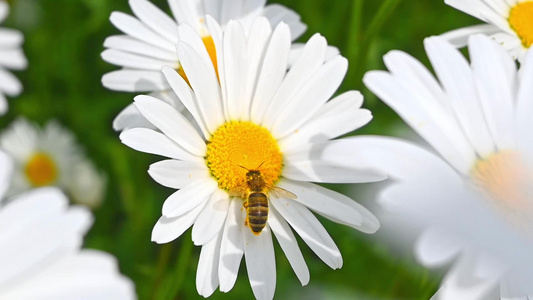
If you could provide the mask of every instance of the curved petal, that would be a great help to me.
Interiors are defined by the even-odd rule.
[[[245,93],[248,84],[252,84],[248,81],[247,74],[248,63],[246,37],[241,23],[231,20],[226,27],[223,38],[224,56],[223,55],[225,70],[224,75],[225,79],[227,98],[225,101],[229,115],[231,120],[241,120],[245,121],[249,119],[249,110]]]
[[[476,25],[465,27],[447,32],[440,35],[440,37],[446,40],[454,46],[458,48],[461,48],[466,46],[468,42],[468,37],[473,34],[482,34],[491,35],[501,31],[501,29],[491,24],[479,24],[481,25]]]
[[[166,14],[162,11],[156,6],[150,2],[145,0],[130,0],[129,3],[130,6],[135,15],[145,24],[155,32],[159,34],[167,39],[172,42],[177,42],[178,27],[175,21],[174,21]]]
[[[14,164],[12,159],[8,155],[3,152],[0,151],[0,166],[2,166],[0,169],[0,203],[1,205],[3,198],[4,200],[4,195],[11,183],[11,178],[13,170]]]
[[[334,269],[342,268],[342,257],[339,250],[325,229],[311,212],[303,205],[295,201],[287,199],[270,199],[275,208],[300,236],[313,251],[329,266]]]
[[[230,202],[223,233],[221,245],[218,276],[220,281],[220,290],[223,292],[229,292],[233,287],[237,277],[240,264],[244,253],[243,236],[242,230],[245,229],[241,208],[242,208],[242,201],[234,197]]]
[[[268,225],[262,231],[260,235],[255,235],[249,230],[244,230],[243,234],[245,258],[248,276],[254,296],[259,300],[268,300],[273,299],[276,285],[276,268],[274,250],[271,233]]]
[[[287,222],[283,218],[276,210],[274,207],[270,207],[268,223],[287,258],[292,268],[303,286],[308,285],[310,277],[309,270],[306,264],[295,237]]]
[[[175,108],[168,104],[153,97],[143,95],[135,96],[135,104],[136,106],[144,117],[159,129],[167,136],[192,153],[203,158],[206,152],[206,146],[205,142],[193,126],[181,113],[177,112]]]
[[[216,289],[219,285],[218,270],[220,254],[220,248],[222,237],[222,231],[220,231],[217,236],[207,243],[203,245],[201,250],[197,269],[196,280],[196,286],[199,294],[204,297],[209,297]]]
[[[149,174],[155,181],[164,186],[177,189],[183,188],[193,181],[207,180],[211,180],[209,172],[205,164],[197,162],[174,160],[163,160],[150,165],[148,172]]]
[[[22,91],[22,85],[20,81],[12,74],[4,69],[0,68],[0,91],[3,92],[9,96],[15,96],[19,95]]]
[[[160,48],[164,49],[168,51],[175,51],[175,41],[170,41],[158,35],[137,19],[127,14],[120,12],[113,12],[110,17],[110,21],[117,28],[128,35],[139,40]]]
[[[222,229],[226,219],[230,202],[229,197],[226,192],[219,189],[214,192],[201,214],[200,214],[193,227],[192,234],[192,239],[195,245],[204,245],[209,242],[218,234],[221,236]]]
[[[301,182],[295,182],[283,179],[277,184],[281,187],[296,194],[298,198],[294,200],[304,205],[323,216],[335,222],[352,227],[366,233],[374,233],[379,229],[380,225],[379,221],[372,213],[362,206],[348,197],[336,192],[311,183]]]
[[[205,204],[214,192],[218,187],[216,181],[209,179],[208,180],[200,179],[192,182],[181,189],[175,192],[165,200],[162,210],[162,215],[168,218],[178,217],[190,211],[201,204]]]
[[[119,136],[122,143],[135,150],[142,152],[149,153],[176,159],[190,161],[200,161],[204,159],[196,156],[184,149],[180,146],[161,133],[147,128],[134,128],[123,131]]]
[[[102,52],[101,56],[103,60],[109,63],[127,68],[146,70],[159,71],[163,65],[176,66],[178,64],[174,61],[169,61],[140,55],[113,49],[107,49]]]
[[[113,121],[113,129],[116,131],[122,131],[127,129],[136,128],[144,128],[151,129],[155,130],[157,128],[142,116],[142,115],[132,102],[118,114]]]
[[[137,39],[127,35],[115,35],[107,38],[104,42],[104,47],[123,51],[144,56],[156,58],[162,60],[168,61],[172,61],[177,62],[172,65],[174,65],[177,63],[178,59],[176,51],[172,52],[167,50],[153,45]]]
[[[104,74],[102,78],[102,85],[110,90],[132,92],[139,92],[154,91],[167,90],[170,88],[168,84],[164,79],[160,71],[122,69]]]
[[[154,227],[152,231],[152,241],[161,244],[170,242],[176,239],[184,233],[195,221],[198,216],[201,212],[207,201],[202,204],[204,205],[199,205],[187,213],[181,216],[173,218],[169,218],[162,216],[157,222]]]

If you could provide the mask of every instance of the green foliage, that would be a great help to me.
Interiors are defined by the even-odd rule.
[[[29,61],[29,69],[16,73],[24,83],[25,92],[16,99],[10,99],[10,112],[0,120],[2,128],[17,117],[23,115],[40,123],[54,118],[73,130],[93,161],[108,174],[109,182],[105,202],[95,213],[95,224],[86,239],[86,247],[108,251],[118,258],[122,272],[134,280],[140,299],[195,299],[202,298],[196,293],[195,277],[199,248],[192,245],[189,232],[170,244],[158,245],[150,241],[151,229],[160,216],[163,201],[173,192],[153,182],[146,172],[150,163],[157,161],[158,157],[137,152],[121,144],[117,133],[111,129],[112,118],[124,107],[131,102],[134,94],[108,91],[102,87],[100,79],[103,74],[117,68],[106,63],[100,57],[103,41],[107,36],[119,33],[108,20],[111,12],[115,10],[131,13],[126,0],[14,0],[11,14],[5,25],[22,30],[26,38],[24,48]],[[393,49],[400,49],[427,63],[422,43],[424,37],[439,34],[448,30],[475,23],[472,19],[445,5],[442,0],[409,1],[391,0],[278,0],[283,4],[297,11],[308,26],[308,31],[300,41],[305,41],[316,32],[320,32],[350,60],[350,68],[340,92],[352,89],[362,90],[365,95],[365,106],[373,111],[374,121],[355,134],[397,135],[405,126],[396,115],[365,88],[361,81],[366,70],[383,69],[382,55]],[[343,253],[344,265],[342,269],[334,271],[321,262],[302,241],[300,245],[311,272],[311,283],[302,288],[280,248],[276,245],[278,277],[276,299],[368,299],[428,299],[436,289],[439,280],[406,256],[394,253],[385,241],[375,239],[371,241],[363,234],[349,228],[323,220],[324,224]],[[212,299],[248,299],[253,297],[244,266],[233,290],[227,294],[216,291]],[[153,1],[168,13],[168,5],[165,0]],[[363,199],[356,193],[350,193],[354,198],[371,205],[373,199]]]

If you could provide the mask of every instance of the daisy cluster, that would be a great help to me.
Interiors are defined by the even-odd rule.
[[[363,94],[355,89],[338,93],[348,71],[348,60],[319,33],[313,33],[306,42],[296,43],[308,28],[294,9],[262,0],[168,0],[169,14],[149,0],[128,0],[133,15],[112,11],[109,20],[120,33],[105,38],[101,59],[120,68],[103,75],[101,84],[109,90],[135,93],[134,100],[115,116],[112,126],[122,143],[137,151],[163,157],[148,167],[148,174],[156,183],[173,190],[161,205],[161,214],[152,229],[151,241],[165,245],[183,237],[190,228],[192,243],[200,249],[195,281],[198,294],[209,298],[217,289],[227,294],[234,288],[243,263],[255,299],[268,300],[275,297],[278,255],[283,254],[303,287],[310,282],[311,273],[300,246],[307,247],[332,270],[344,266],[341,251],[322,223],[331,221],[355,229],[355,233],[374,234],[382,225],[405,241],[414,236],[414,252],[419,262],[428,267],[449,269],[433,299],[521,299],[533,294],[533,134],[533,10],[533,0],[444,0],[447,4],[484,22],[424,39],[424,44],[433,72],[409,54],[394,49],[382,57],[387,70],[366,72],[364,85],[402,118],[420,138],[417,142],[376,135],[352,135],[372,120],[372,113],[363,107]],[[119,272],[115,257],[98,250],[82,249],[83,239],[94,221],[90,208],[97,210],[105,197],[107,176],[96,168],[72,132],[53,119],[41,127],[21,116],[0,134],[0,299],[137,299],[134,283]],[[0,28],[0,115],[8,111],[5,96],[16,96],[22,92],[21,82],[9,70],[22,70],[27,63],[21,48],[24,36],[16,30]],[[371,183],[385,181],[378,195],[378,214],[395,216],[392,221],[381,222],[371,211],[348,196],[329,188],[333,184]],[[0,0],[0,23],[9,15],[8,2]],[[164,255],[156,268],[167,268]],[[119,197],[142,197],[125,191]],[[128,170],[140,172],[133,163]],[[113,144],[102,141],[102,149]],[[129,205],[130,212],[141,208]],[[460,51],[467,46],[467,57]]]

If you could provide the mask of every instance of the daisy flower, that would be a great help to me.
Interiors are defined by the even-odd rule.
[[[373,71],[366,74],[364,80],[366,86],[398,113],[438,154],[414,144],[391,138],[378,137],[359,139],[359,146],[376,153],[368,162],[386,173],[396,181],[382,193],[383,205],[403,220],[395,228],[418,228],[422,230],[415,248],[419,260],[427,266],[441,266],[454,261],[454,266],[443,282],[438,299],[484,299],[522,297],[533,294],[533,137],[530,132],[533,125],[533,50],[528,50],[520,70],[508,52],[496,42],[483,35],[474,35],[469,38],[470,65],[459,51],[440,37],[432,37],[425,40],[426,51],[440,83],[420,62],[401,51],[392,51],[383,58],[390,72]]]
[[[49,121],[42,130],[25,119],[21,118],[14,122],[11,126],[0,135],[0,148],[14,159],[15,169],[11,186],[8,193],[15,194],[35,187],[52,186],[59,187],[69,194],[75,203],[83,204],[95,209],[100,205],[105,193],[106,180],[105,176],[96,170],[93,164],[84,157],[82,150],[71,133],[55,121]]]
[[[346,196],[310,182],[351,183],[384,180],[384,175],[368,168],[364,158],[352,155],[352,149],[335,147],[337,141],[332,139],[365,125],[371,118],[370,112],[361,108],[363,97],[359,92],[351,91],[329,100],[341,83],[347,70],[347,60],[340,56],[326,60],[327,42],[321,35],[315,34],[305,46],[301,54],[287,73],[291,39],[290,27],[282,22],[273,31],[266,18],[255,18],[248,35],[240,21],[230,21],[224,29],[208,15],[206,24],[216,46],[218,76],[202,40],[194,28],[186,24],[180,26],[181,38],[177,48],[180,61],[187,75],[189,84],[170,66],[162,68],[169,85],[193,117],[194,123],[167,103],[146,95],[135,96],[135,105],[146,119],[158,129],[136,128],[126,130],[120,135],[121,141],[135,150],[170,157],[150,166],[149,173],[157,183],[178,190],[166,199],[162,209],[162,216],[153,229],[152,240],[158,243],[172,242],[191,226],[194,245],[202,246],[197,272],[196,283],[199,294],[208,297],[219,285],[222,292],[228,292],[234,285],[243,255],[254,295],[259,299],[273,299],[276,282],[276,273],[272,233],[277,239],[302,285],[309,283],[309,273],[293,231],[297,232],[308,246],[332,269],[342,267],[342,258],[338,248],[312,212],[367,233],[373,233],[379,228],[379,222],[369,211]]]
[[[4,95],[12,96],[16,96],[20,94],[22,90],[22,85],[18,79],[6,69],[19,70],[24,69],[27,65],[27,61],[21,48],[23,41],[23,35],[18,31],[1,27],[0,28],[0,114],[5,114],[8,109],[7,101]],[[0,24],[4,21],[9,12],[9,6],[7,2],[3,0],[0,0]]]
[[[223,28],[232,18],[241,21],[248,33],[250,26],[255,18],[259,16],[266,16],[273,27],[283,21],[289,25],[292,38],[296,39],[306,30],[306,26],[300,21],[300,16],[293,11],[281,5],[276,4],[266,5],[266,0],[169,0],[168,2],[175,19],[173,19],[147,0],[130,0],[129,3],[135,17],[121,12],[113,12],[110,18],[111,22],[125,34],[108,37],[104,43],[105,50],[102,54],[102,58],[109,63],[122,67],[122,69],[105,74],[102,79],[103,86],[112,90],[134,92],[150,92],[153,96],[165,101],[179,109],[183,108],[182,104],[178,101],[160,71],[162,66],[167,65],[171,66],[186,78],[176,52],[176,43],[181,39],[178,29],[178,24],[188,24],[201,36],[213,63],[216,64],[217,56],[212,37],[205,21],[205,16],[209,15],[219,22]],[[145,127],[147,123],[139,114],[133,105],[130,105],[116,118],[113,125],[116,130],[135,127]]]
[[[17,299],[17,300],[44,299],[136,299],[133,283],[119,273],[115,258],[101,251],[80,249],[83,237],[92,224],[92,216],[86,208],[76,206],[68,207],[68,200],[58,189],[47,187],[33,190],[15,197],[6,205],[0,207],[0,279],[0,300]],[[8,156],[0,152],[0,203],[4,197],[5,188],[9,185],[12,163]]]
[[[515,59],[522,60],[526,52],[533,43],[533,0],[474,0],[470,1],[460,0],[444,0],[447,4],[472,16],[486,23],[486,24],[472,26],[463,28],[448,32],[442,35],[442,36],[457,47],[464,47],[470,35],[482,33],[487,35],[500,43]]]

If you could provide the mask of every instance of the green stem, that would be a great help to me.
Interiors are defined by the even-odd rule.
[[[193,250],[193,244],[191,240],[191,234],[189,229],[189,233],[184,235],[181,237],[182,241],[181,250],[177,259],[175,267],[175,272],[171,275],[172,279],[172,283],[168,293],[166,299],[175,299],[179,293],[186,275],[190,260]]]
[[[166,272],[168,263],[172,252],[173,245],[172,243],[169,243],[162,245],[159,254],[157,265],[156,276],[154,282],[154,291],[156,291],[160,288]],[[156,297],[157,293],[155,292],[152,295],[152,300],[156,300],[157,298]]]
[[[347,58],[351,60],[356,58],[358,54],[359,47],[360,47],[361,34],[362,14],[364,4],[363,0],[353,0],[352,14],[351,17],[350,28],[348,36],[349,38],[346,53]]]
[[[402,0],[384,0],[374,17],[370,23],[367,29],[364,33],[360,42],[361,43],[355,63],[356,70],[354,79],[358,82],[362,80],[363,75],[365,71],[366,62],[368,58],[369,50],[375,38],[379,33],[382,27],[391,14],[392,14],[401,1]]]

